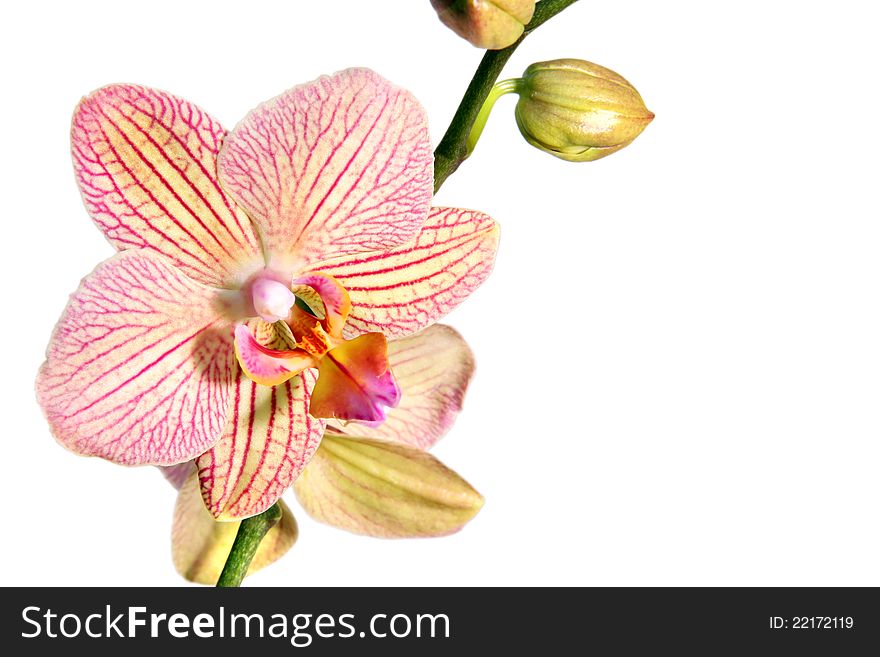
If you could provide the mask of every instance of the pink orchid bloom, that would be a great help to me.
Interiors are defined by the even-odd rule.
[[[260,513],[276,501],[315,453],[329,417],[379,422],[399,400],[399,389],[388,363],[385,340],[420,332],[462,301],[491,272],[499,231],[492,218],[474,211],[432,207],[432,156],[424,111],[413,97],[367,69],[350,69],[295,88],[259,106],[227,134],[217,121],[193,104],[166,93],[132,85],[112,85],[83,99],[73,116],[72,145],[76,175],[87,210],[109,241],[121,251],[84,279],[58,322],[37,380],[37,395],[55,437],[71,451],[128,465],[170,465],[196,459],[202,497],[213,517],[232,521]]]
[[[400,405],[388,412],[387,420],[377,427],[331,422],[316,453],[293,486],[301,505],[314,519],[356,533],[385,538],[442,536],[459,530],[480,511],[484,500],[480,494],[426,451],[448,431],[458,414],[474,369],[473,355],[464,340],[452,328],[437,324],[416,335],[389,343],[388,358],[402,390]],[[164,474],[179,491],[172,530],[172,553],[176,569],[187,579],[204,584],[216,584],[238,528],[238,522],[217,522],[206,509],[199,494],[198,469],[190,462],[162,469]],[[264,539],[250,568],[250,574],[283,556],[294,545],[299,531],[291,510],[282,501],[282,519]]]

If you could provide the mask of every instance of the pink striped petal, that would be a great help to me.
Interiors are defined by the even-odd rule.
[[[452,426],[462,406],[463,399],[474,371],[473,354],[464,339],[451,327],[437,324],[411,337],[388,342],[388,358],[391,369],[396,377],[402,393],[399,405],[388,411],[385,422],[374,427],[358,423],[343,424],[334,421],[329,424],[347,434],[401,443],[424,450],[430,449]]]
[[[297,269],[319,259],[397,246],[411,238],[426,219],[432,194],[433,162],[425,111],[411,95],[366,69],[349,69],[292,89],[255,109],[227,136],[219,157],[219,175],[226,189],[256,221],[276,267]]]
[[[274,388],[258,385],[239,372],[236,386],[231,420],[224,435],[215,447],[196,460],[204,503],[214,517],[223,520],[241,519],[261,513],[275,503],[300,473],[316,450],[326,423],[308,416],[310,390],[314,387],[315,375],[313,369],[307,371]]]
[[[345,330],[346,338],[368,332],[380,332],[389,337],[403,337],[418,332],[436,321],[456,306],[484,281],[492,270],[499,237],[499,227],[489,216],[474,211],[446,208],[433,208],[428,221],[413,241],[389,251],[339,259],[318,264],[314,267],[336,278],[349,293],[352,307]]]
[[[75,172],[87,210],[110,241],[119,249],[146,248],[165,254],[191,279],[226,288],[240,282],[263,263],[259,245],[248,218],[221,189],[216,172],[216,158],[225,133],[220,124],[195,105],[167,93],[133,85],[114,85],[102,88],[82,100],[73,117],[72,144]]]
[[[37,395],[55,437],[72,451],[130,465],[143,464],[169,465],[193,458],[214,446],[225,427],[234,360],[230,329],[223,326],[214,304],[216,291],[188,279],[160,256],[139,250],[121,253],[101,264],[74,293],[56,328],[37,380]]]

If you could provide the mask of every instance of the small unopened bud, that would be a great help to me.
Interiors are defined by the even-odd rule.
[[[522,34],[525,26],[532,18],[535,8],[536,0],[431,0],[432,5],[443,23],[457,34],[479,48],[490,49],[502,49],[514,43]]]
[[[517,123],[525,139],[537,148],[568,161],[593,161],[620,150],[632,142],[654,118],[637,91],[627,80],[609,69],[581,60],[569,58],[531,64],[517,83],[516,90],[520,97],[515,110]]]

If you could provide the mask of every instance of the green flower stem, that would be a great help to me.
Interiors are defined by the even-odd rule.
[[[491,112],[496,102],[501,96],[519,91],[521,79],[518,78],[514,79],[510,79],[499,82],[493,86],[488,97],[481,108],[477,116],[466,141],[466,151],[465,158],[469,157],[473,151],[480,137]]]
[[[226,562],[216,585],[218,587],[239,587],[245,576],[261,542],[270,529],[276,525],[283,515],[280,506],[276,503],[261,514],[242,520]]]
[[[502,70],[520,43],[533,31],[545,22],[571,5],[578,0],[542,0],[537,3],[532,20],[526,25],[523,33],[518,40],[506,48],[499,50],[487,50],[481,61],[444,136],[434,153],[434,191],[437,192],[445,181],[460,165],[468,157],[468,140],[480,114]]]

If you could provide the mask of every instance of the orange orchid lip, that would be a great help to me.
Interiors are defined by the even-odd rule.
[[[351,305],[347,291],[333,277],[319,273],[312,273],[295,280],[294,288],[314,305],[320,305],[321,319],[299,308],[293,308],[287,325],[295,342],[293,349],[277,349],[261,343],[246,325],[238,325],[235,330],[235,349],[238,360],[246,376],[261,385],[278,385],[310,367],[318,367],[318,380],[310,402],[310,412],[314,417],[377,422],[384,420],[386,408],[396,406],[400,399],[400,391],[388,364],[386,340],[381,333],[367,333],[349,341],[341,336]],[[281,284],[270,280],[269,292],[276,298],[285,298],[272,288]],[[264,340],[275,340],[274,332],[268,331]],[[261,289],[259,280],[253,289]]]
[[[252,332],[245,324],[236,326],[234,336],[235,353],[244,374],[254,382],[266,386],[276,386],[292,378],[308,368],[316,365],[314,358],[309,354],[302,350],[283,351],[272,349],[260,344]]]
[[[342,344],[328,352],[320,364],[318,381],[312,393],[310,412],[316,417],[377,423],[385,420],[387,408],[396,407],[401,399],[400,389],[389,365],[385,336],[380,333],[367,333]]]

